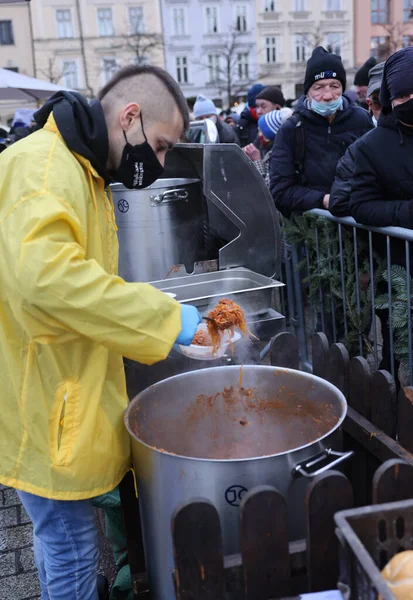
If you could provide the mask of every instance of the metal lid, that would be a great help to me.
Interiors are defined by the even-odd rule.
[[[199,179],[189,178],[166,178],[164,179],[158,179],[152,184],[146,188],[138,189],[132,189],[126,188],[123,184],[119,183],[111,184],[111,188],[113,192],[127,191],[132,192],[138,193],[147,190],[155,190],[187,185],[201,182]]]

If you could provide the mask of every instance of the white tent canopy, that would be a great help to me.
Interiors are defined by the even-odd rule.
[[[45,81],[34,78],[5,69],[0,69],[0,100],[21,100],[29,101],[46,99],[59,91],[63,90],[70,91],[61,86]]]

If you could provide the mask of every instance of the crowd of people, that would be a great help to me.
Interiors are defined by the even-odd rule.
[[[293,110],[287,107],[282,91],[278,86],[253,85],[248,93],[246,106],[240,115],[224,112],[220,115],[212,101],[199,96],[194,106],[194,119],[213,118],[217,126],[220,143],[238,143],[260,171],[268,184],[276,206],[285,217],[315,208],[329,209],[334,216],[352,216],[360,223],[371,226],[397,226],[413,228],[413,173],[409,151],[413,142],[413,47],[402,48],[386,61],[376,64],[375,58],[369,58],[356,74],[354,80],[355,89],[346,92],[347,78],[341,58],[319,46],[313,52],[307,63],[304,84],[304,95],[295,102]]]

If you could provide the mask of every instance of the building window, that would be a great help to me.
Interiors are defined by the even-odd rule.
[[[247,30],[247,12],[248,8],[247,5],[237,5],[236,8],[236,31],[241,32],[246,32]]]
[[[371,20],[372,24],[384,24],[388,23],[389,11],[389,0],[371,0]]]
[[[329,52],[334,54],[341,55],[342,39],[342,37],[340,33],[327,33],[326,36],[326,48]]]
[[[114,29],[112,9],[110,8],[98,8],[98,14],[99,36],[114,36]]]
[[[342,11],[343,9],[343,1],[341,0],[326,0],[326,10],[327,12],[331,12]]]
[[[265,38],[265,49],[266,63],[271,64],[275,63],[280,62],[279,57],[279,49],[278,36],[270,36]]]
[[[389,46],[389,36],[378,36],[376,37],[372,37],[370,45],[371,51],[371,56],[375,57],[378,62],[380,62],[387,59],[390,53]]]
[[[296,34],[294,41],[294,47],[295,51],[294,54],[294,58],[296,62],[306,62],[307,58],[307,37],[303,34]]]
[[[249,54],[247,53],[238,53],[237,56],[237,63],[238,79],[241,80],[247,80],[249,77]]]
[[[14,43],[12,24],[12,20],[3,20],[5,21],[0,21],[0,45],[13,45]]]
[[[293,0],[293,11],[296,12],[305,12],[307,9],[307,0]]]
[[[79,89],[77,61],[63,61],[62,66],[62,76],[64,81],[64,85],[70,89]]]
[[[405,22],[410,20],[413,16],[412,13],[413,5],[413,1],[411,0],[403,0],[403,19]]]
[[[62,39],[65,38],[74,38],[71,10],[69,9],[58,9],[56,11],[57,33],[57,37]]]
[[[110,80],[115,74],[119,69],[118,62],[116,58],[103,58],[102,63],[103,79],[105,84],[109,82]]]
[[[219,32],[218,13],[218,6],[206,6],[204,14],[205,16],[205,33],[210,35],[211,34],[215,34]]]
[[[144,10],[143,6],[134,6],[128,8],[130,30],[131,36],[139,33],[143,33],[145,29],[144,24]]]
[[[172,14],[173,34],[176,36],[181,36],[186,34],[186,9],[183,7],[173,7],[172,10]]]
[[[413,36],[409,35],[405,35],[407,36],[402,36],[402,47],[405,48],[403,47],[413,46]]]
[[[264,12],[276,12],[278,8],[278,0],[264,0]]]
[[[220,55],[214,55],[216,54],[212,55],[208,55],[208,78],[209,82],[214,82],[219,80],[220,78]]]
[[[183,84],[188,83],[189,79],[188,74],[188,61],[186,56],[176,56],[176,78],[179,84]]]

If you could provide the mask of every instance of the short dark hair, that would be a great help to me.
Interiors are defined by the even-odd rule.
[[[184,121],[184,131],[188,130],[190,121],[188,108],[186,100],[178,84],[173,77],[162,68],[150,65],[128,65],[117,72],[112,78],[98,93],[97,97],[101,102],[107,94],[121,82],[128,78],[137,77],[144,75],[152,75],[162,82],[166,89],[172,97]]]

